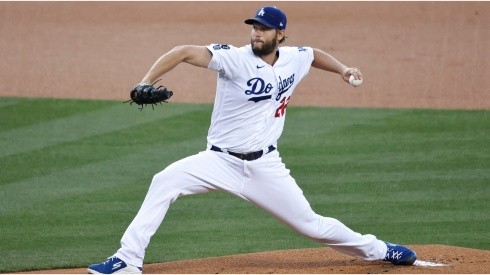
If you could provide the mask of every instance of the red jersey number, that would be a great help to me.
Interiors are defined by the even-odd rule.
[[[285,115],[286,109],[290,99],[290,95],[289,97],[286,98],[286,97],[283,98],[280,103],[282,104],[276,109],[275,116],[276,118],[281,117]]]

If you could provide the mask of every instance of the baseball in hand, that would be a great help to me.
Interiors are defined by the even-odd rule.
[[[349,79],[349,83],[353,86],[356,87],[362,84],[362,80],[363,82],[362,78],[357,80],[353,75],[350,75]]]

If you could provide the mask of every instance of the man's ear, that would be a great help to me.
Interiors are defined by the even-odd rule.
[[[283,40],[281,39],[285,38],[285,31],[283,30],[279,30],[278,33],[278,37],[279,39],[277,40]]]
[[[287,37],[286,38],[285,31],[286,30],[277,30],[276,35],[277,40],[279,43],[283,43]]]

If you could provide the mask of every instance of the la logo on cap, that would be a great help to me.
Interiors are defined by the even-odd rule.
[[[260,16],[264,16],[265,13],[264,8],[262,8],[257,15]]]

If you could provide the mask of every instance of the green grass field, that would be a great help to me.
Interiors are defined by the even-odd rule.
[[[140,111],[134,106],[111,101],[0,98],[0,272],[86,266],[103,260],[118,249],[120,237],[138,210],[153,175],[175,161],[204,149],[211,111],[211,104],[169,104]],[[408,110],[299,107],[290,106],[284,134],[278,145],[283,159],[318,214],[337,218],[358,232],[374,234],[384,240],[408,244],[444,244],[490,250],[490,111]],[[148,247],[145,262],[149,263],[262,251],[320,246],[290,230],[261,210],[226,193],[211,193],[181,198],[172,205],[166,219]]]

